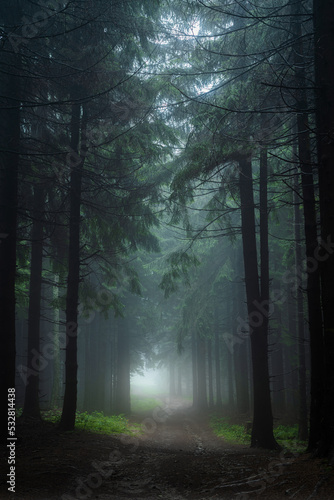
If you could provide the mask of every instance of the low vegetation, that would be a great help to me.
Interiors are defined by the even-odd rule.
[[[250,445],[251,439],[251,426],[237,424],[233,423],[226,418],[216,416],[212,416],[210,420],[210,425],[217,436],[223,438],[225,441],[236,444],[246,444]],[[298,424],[291,426],[280,425],[274,428],[274,435],[276,440],[283,448],[287,448],[294,451],[301,452],[305,450],[307,443],[303,441],[298,440]]]
[[[123,415],[117,415],[107,416],[102,412],[95,411],[91,413],[77,411],[76,416],[76,430],[84,430],[96,433],[105,434],[131,434],[134,426],[129,424],[127,418]],[[61,414],[61,409],[55,408],[41,413],[44,420],[55,423],[56,424],[60,422]]]
[[[161,401],[153,397],[146,397],[135,395],[131,395],[131,409],[133,413],[148,411],[152,410],[158,406],[161,406]]]
[[[233,443],[240,444],[250,444],[250,434],[246,433],[245,426],[230,423],[227,419],[222,417],[212,416],[210,422],[212,428],[217,436],[222,438],[226,441]]]

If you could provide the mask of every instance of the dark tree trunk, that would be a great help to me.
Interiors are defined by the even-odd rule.
[[[54,312],[54,319],[53,317],[54,325],[53,341],[54,347],[53,372],[53,379],[51,399],[51,407],[60,407],[61,385],[61,372],[60,349],[60,339],[59,332],[60,318],[59,309],[55,307]],[[59,292],[58,285],[59,279],[58,275],[55,275],[54,280],[53,295],[53,299],[57,301],[59,297]]]
[[[218,410],[222,408],[222,397],[221,376],[220,353],[220,347],[219,324],[219,311],[218,296],[219,292],[218,287],[216,287],[214,301],[215,299],[214,310],[214,335],[215,357],[215,363],[216,395],[216,407]]]
[[[2,442],[7,436],[7,405],[3,403],[7,400],[9,388],[15,389],[15,289],[16,267],[16,239],[17,217],[17,195],[20,140],[20,74],[21,60],[19,52],[14,52],[9,40],[4,35],[0,55],[1,72],[0,79],[0,302],[2,341],[0,352],[0,388],[1,414],[0,437]],[[13,26],[19,26],[21,17],[20,1],[15,1],[8,3],[3,3],[1,7],[1,26],[4,33],[10,33]]]
[[[105,327],[106,325],[103,319],[102,314],[97,313],[94,320],[94,330],[93,337],[92,341],[96,343],[96,354],[94,362],[95,364],[95,377],[94,375],[95,386],[94,390],[95,394],[94,409],[98,411],[105,412],[105,381],[106,365],[107,343],[105,337]]]
[[[283,322],[281,309],[278,305],[275,309],[275,311],[277,326],[276,330],[273,335],[273,346],[271,355],[272,369],[273,406],[274,412],[282,417],[286,415],[286,384],[285,377],[284,354],[284,345],[282,341]],[[277,283],[273,285],[275,289],[279,289],[279,284]]]
[[[334,225],[334,99],[334,32],[333,28],[334,4],[323,0],[313,0],[314,22],[315,57],[316,118],[320,210],[321,236],[324,248],[321,254],[320,270],[321,274],[321,291],[324,327],[324,372],[325,376],[324,397],[324,403],[322,407],[321,436],[319,450],[320,455],[334,459],[334,333],[334,285],[334,255],[333,251]]]
[[[242,342],[242,343],[234,345],[234,370],[235,374],[236,396],[236,404],[238,413],[243,414],[248,414],[250,409],[249,402],[248,379],[248,368],[247,347],[246,342]]]
[[[117,339],[117,370],[115,394],[115,412],[121,414],[129,414],[131,410],[130,397],[130,344],[128,323],[126,319],[121,318],[118,320]]]
[[[32,217],[33,221],[31,240],[31,264],[29,294],[28,323],[28,342],[27,365],[27,372],[23,417],[29,417],[40,418],[39,391],[39,371],[43,368],[40,364],[40,325],[42,278],[43,246],[43,214],[45,198],[43,188],[36,183],[34,189],[34,205]]]
[[[182,368],[181,364],[178,364],[177,375],[177,397],[182,397]]]
[[[108,337],[105,356],[106,356],[105,383],[105,411],[107,415],[111,415],[112,411],[113,382],[113,377],[112,354],[112,347],[113,343],[112,336],[110,333],[110,320],[106,324],[106,333]]]
[[[77,400],[77,340],[78,318],[78,303],[80,272],[80,229],[81,217],[80,213],[81,201],[82,177],[85,149],[85,117],[83,117],[81,123],[81,104],[77,101],[72,105],[71,128],[71,157],[69,160],[71,169],[70,186],[70,207],[69,240],[68,276],[67,285],[66,308],[66,338],[65,387],[64,402],[60,425],[63,430],[73,430],[75,425],[75,420]],[[79,156],[80,130],[81,132],[81,148],[82,156]],[[76,92],[74,97],[77,98]]]
[[[306,369],[305,346],[305,333],[304,314],[302,284],[297,287],[297,326],[298,348],[298,370],[299,398],[298,438],[301,440],[307,440],[308,436],[308,413],[307,404],[306,381]],[[301,217],[299,209],[298,182],[297,176],[295,174],[294,207],[295,244],[295,257],[296,271],[301,267],[302,263],[301,240],[300,228],[301,224]]]
[[[170,359],[169,364],[169,395],[171,399],[175,398],[176,394],[175,375],[175,364],[173,359]]]
[[[192,382],[193,404],[193,408],[197,410],[198,404],[198,377],[197,356],[197,344],[196,335],[193,330],[192,332],[191,341],[192,342],[191,347],[192,345]]]
[[[281,416],[279,417],[284,417],[286,413],[286,394],[284,376],[284,370],[283,351],[278,334],[274,336],[274,345],[271,353],[272,369],[272,373],[273,403],[273,407],[275,414]]]
[[[298,349],[296,341],[297,337],[297,331],[296,326],[297,322],[296,317],[296,313],[295,298],[289,285],[287,285],[287,295],[288,299],[287,314],[288,330],[291,341],[291,345],[287,346],[284,350],[285,368],[286,378],[288,382],[287,385],[287,399],[289,416],[292,420],[297,421],[299,416],[298,407],[298,368],[296,361],[297,353]]]
[[[236,407],[239,414],[249,414],[250,410],[249,383],[249,377],[248,372],[249,368],[248,351],[248,339],[244,339],[239,336],[240,342],[235,342],[233,346],[233,354],[234,374],[236,393]],[[233,334],[236,339],[239,333],[237,330],[237,318],[240,313],[240,304],[244,304],[244,290],[241,286],[241,279],[240,274],[243,274],[242,267],[242,250],[239,244],[236,253],[235,251],[234,267],[235,271],[233,299],[233,310],[232,317],[234,321]],[[245,311],[242,311],[243,318]]]
[[[212,358],[212,346],[211,339],[207,339],[207,348],[208,368],[208,387],[209,407],[213,408],[214,404],[213,385],[213,379]]]
[[[90,412],[94,410],[93,398],[94,394],[94,365],[96,361],[93,353],[94,344],[92,341],[92,333],[90,325],[85,326],[84,339],[85,346],[84,351],[84,367],[85,371],[84,382],[84,388],[83,407],[84,411]]]
[[[226,350],[227,370],[228,395],[228,404],[231,411],[234,407],[234,383],[233,362],[233,355],[234,345],[233,348],[232,353],[231,350],[227,348]]]
[[[310,130],[307,110],[308,110],[305,69],[306,61],[303,54],[303,43],[301,22],[299,17],[302,5],[298,2],[292,2],[292,27],[295,38],[295,45],[293,53],[293,58],[297,90],[296,95],[298,151],[298,158],[300,166],[304,217],[304,226],[306,247],[307,269],[307,293],[308,315],[311,355],[311,388],[310,425],[308,451],[314,451],[317,447],[320,437],[321,413],[323,398],[323,334],[319,264],[315,258],[318,243],[317,236],[317,222],[310,140]]]
[[[273,420],[270,395],[268,360],[268,332],[265,321],[267,314],[268,303],[261,302],[257,258],[255,221],[253,191],[252,168],[250,159],[245,156],[239,160],[240,174],[240,189],[242,232],[243,250],[248,316],[251,338],[253,381],[253,395],[254,407],[251,447],[261,447],[269,449],[275,449],[279,447],[273,435]],[[262,266],[262,273],[266,272]],[[263,288],[265,298],[265,287]]]
[[[115,397],[117,378],[117,333],[116,319],[113,319],[113,323],[112,321],[111,325],[112,330],[111,335],[111,378],[110,399],[111,397],[110,404],[112,412],[113,412],[115,404]]]
[[[206,378],[206,357],[205,340],[197,333],[197,370],[198,380],[197,378],[198,396],[197,409],[200,411],[206,411],[208,407],[207,399]]]

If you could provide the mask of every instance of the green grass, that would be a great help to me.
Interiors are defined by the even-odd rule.
[[[210,420],[210,424],[216,435],[223,438],[228,442],[236,444],[250,444],[251,440],[250,434],[246,433],[244,425],[238,425],[230,423],[226,418],[212,416]],[[301,452],[305,450],[306,446],[306,442],[300,441],[298,439],[298,425],[296,424],[292,426],[286,426],[280,425],[274,428],[274,436],[277,441],[283,448],[287,448],[293,451]]]
[[[304,451],[307,446],[306,441],[302,441],[298,440],[298,424],[290,426],[279,425],[274,428],[274,436],[277,441],[283,448],[287,448],[293,451],[300,452]]]
[[[100,412],[96,412],[91,413],[85,412],[78,412],[77,410],[75,428],[78,430],[85,430],[96,433],[105,434],[121,434],[119,433],[131,434],[135,430],[133,425],[130,425],[124,415],[119,415],[107,416]],[[41,412],[44,420],[55,423],[59,423],[61,416],[61,409],[54,409]]]
[[[250,444],[250,435],[245,433],[245,427],[242,425],[230,424],[225,418],[214,416],[212,416],[210,420],[210,424],[213,430],[217,436],[224,438],[228,442],[238,444]]]
[[[131,395],[131,408],[132,412],[137,412],[148,411],[152,410],[158,406],[161,406],[161,401],[155,398],[151,397],[146,397],[135,395]]]

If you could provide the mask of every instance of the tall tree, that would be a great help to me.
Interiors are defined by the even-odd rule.
[[[79,288],[80,276],[80,254],[81,198],[83,167],[86,153],[86,115],[80,99],[79,90],[75,89],[71,96],[73,100],[71,122],[71,150],[75,155],[78,160],[72,167],[70,181],[70,203],[69,226],[69,247],[67,293],[66,298],[66,356],[65,373],[66,377],[63,410],[60,425],[63,430],[73,430],[75,424],[75,420],[77,399],[77,343],[78,321]]]
[[[319,441],[322,402],[323,396],[323,331],[320,286],[320,272],[318,264],[314,261],[316,250],[318,246],[318,234],[313,165],[311,150],[310,119],[309,103],[310,97],[306,75],[308,71],[313,70],[309,62],[309,58],[305,56],[305,30],[303,20],[305,15],[310,14],[308,10],[299,2],[291,2],[292,59],[291,63],[294,75],[293,82],[295,100],[298,153],[296,159],[299,164],[300,179],[302,188],[302,195],[304,219],[305,251],[307,262],[307,284],[308,322],[310,335],[311,353],[311,392],[309,440],[308,449],[314,451]]]
[[[43,230],[44,226],[43,215],[45,200],[45,188],[36,180],[34,191],[34,204],[32,216],[33,219],[31,237],[31,264],[29,294],[28,327],[28,344],[27,367],[27,372],[25,396],[23,411],[23,417],[29,417],[40,418],[39,395],[40,346],[40,320],[42,281],[43,255]]]
[[[0,180],[0,301],[3,337],[2,342],[0,364],[0,381],[1,417],[0,430],[1,440],[5,440],[7,433],[7,407],[4,403],[8,396],[8,389],[15,389],[15,298],[17,207],[18,175],[20,147],[20,101],[22,97],[21,92],[21,55],[19,50],[15,50],[10,37],[21,25],[21,0],[1,5],[0,18],[2,29],[0,60]]]
[[[270,394],[268,357],[268,323],[264,320],[267,318],[269,302],[267,297],[269,293],[269,277],[266,270],[266,264],[262,264],[261,290],[259,284],[259,279],[257,257],[253,188],[252,167],[250,156],[245,156],[239,159],[240,177],[240,193],[242,228],[242,236],[248,316],[250,331],[252,354],[253,386],[253,399],[254,403],[251,445],[267,448],[279,448],[273,434],[273,419]],[[262,297],[262,288],[264,293]]]
[[[334,366],[333,362],[334,350],[334,317],[333,313],[334,293],[334,256],[332,239],[334,234],[334,129],[334,32],[333,28],[334,10],[334,4],[321,0],[313,0],[313,9],[315,50],[314,52],[315,71],[316,106],[315,110],[316,120],[316,133],[318,164],[321,232],[323,250],[317,255],[320,261],[321,283],[321,291],[324,327],[324,373],[325,377],[324,400],[322,408],[321,435],[319,449],[320,455],[334,458]]]

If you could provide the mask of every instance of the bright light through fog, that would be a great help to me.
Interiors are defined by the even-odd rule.
[[[156,380],[157,372],[154,370],[147,370],[145,371],[144,371],[143,375],[137,374],[131,376],[131,385],[138,386],[146,386],[144,387],[150,386],[152,387],[157,385]]]
[[[166,378],[166,374],[164,374],[163,370],[144,370],[143,375],[137,374],[131,375],[131,392],[138,395],[151,394],[159,394],[167,390]]]

